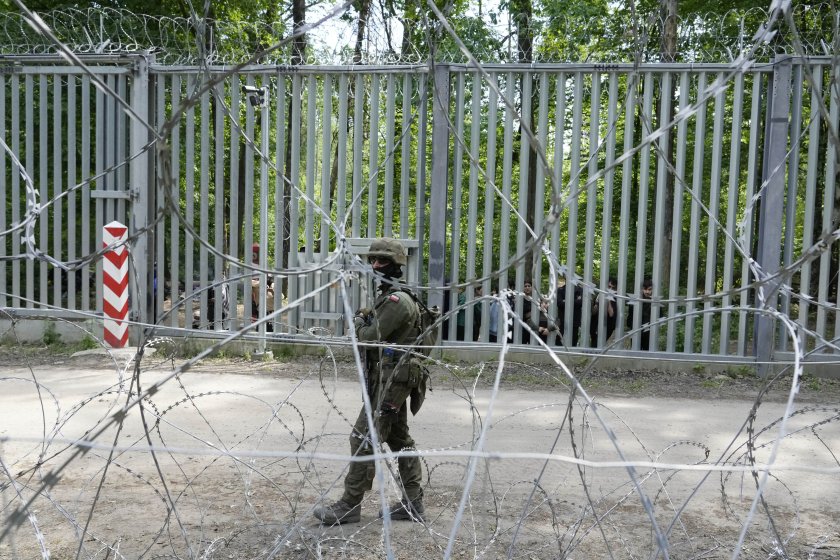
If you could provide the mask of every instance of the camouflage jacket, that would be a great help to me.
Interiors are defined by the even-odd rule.
[[[419,335],[420,313],[417,305],[410,294],[396,287],[390,286],[376,298],[373,309],[362,315],[357,315],[354,324],[358,340],[363,343],[382,343],[386,345],[368,348],[365,354],[369,379],[369,392],[373,397],[378,386],[389,381],[414,384],[416,375],[414,371],[417,367],[414,360],[407,356],[401,360],[408,347],[414,343]]]

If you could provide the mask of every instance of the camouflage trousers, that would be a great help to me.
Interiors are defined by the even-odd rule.
[[[407,403],[403,402],[397,414],[377,416],[378,407],[374,406],[374,415],[379,441],[387,444],[390,449],[395,452],[414,448],[415,444],[410,434],[407,420],[408,410]],[[354,462],[350,462],[349,469],[344,482],[344,493],[342,500],[349,504],[354,505],[361,502],[365,493],[371,489],[375,475],[375,461]],[[422,497],[422,476],[421,463],[418,457],[399,457],[398,462],[399,475],[406,498],[412,501]],[[368,433],[368,424],[364,409],[362,408],[350,437],[351,455],[359,457],[372,455],[373,450]]]

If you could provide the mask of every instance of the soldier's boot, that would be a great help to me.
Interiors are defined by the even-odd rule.
[[[425,511],[422,496],[412,500],[404,499],[398,502],[393,503],[389,509],[391,520],[409,520],[417,522],[424,522],[424,515]],[[380,518],[384,517],[384,513],[380,511]]]
[[[314,509],[313,515],[325,525],[335,525],[349,523],[355,523],[360,522],[361,504],[351,505],[341,499],[332,504],[324,506],[319,506]]]

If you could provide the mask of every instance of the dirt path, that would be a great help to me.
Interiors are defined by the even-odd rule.
[[[380,462],[382,495],[372,492],[364,505],[362,523],[330,528],[320,526],[310,513],[319,500],[339,497],[349,429],[361,402],[352,362],[331,363],[308,358],[260,364],[235,359],[211,360],[173,379],[170,361],[150,359],[143,363],[140,388],[161,387],[140,406],[132,407],[121,424],[111,423],[115,413],[131,399],[131,371],[110,367],[99,358],[17,356],[6,353],[0,381],[0,454],[8,474],[2,477],[4,539],[0,542],[0,558],[42,558],[38,534],[53,558],[132,558],[383,558],[390,549],[395,558],[552,558],[648,558],[661,541],[673,558],[731,558],[745,521],[750,520],[740,550],[741,558],[773,558],[773,547],[793,558],[836,558],[840,552],[837,460],[840,404],[834,384],[826,381],[821,392],[804,384],[777,448],[788,388],[781,384],[764,395],[753,416],[758,383],[748,378],[663,377],[653,372],[595,372],[584,383],[598,407],[577,398],[569,407],[569,391],[555,370],[508,364],[498,394],[491,389],[495,366],[434,369],[434,390],[411,426],[425,465],[427,524],[394,523],[387,527],[377,515],[379,503],[395,498],[388,462]],[[775,466],[755,513],[750,514],[757,483],[743,467],[772,461]],[[72,442],[98,432],[93,449]],[[480,440],[482,454],[471,463],[468,459]],[[710,471],[709,464],[736,468]],[[620,460],[634,464],[631,475]],[[28,516],[17,513],[26,502]]]

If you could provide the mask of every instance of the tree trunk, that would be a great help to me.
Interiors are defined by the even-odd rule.
[[[354,64],[360,64],[362,61],[362,52],[370,9],[370,0],[358,0],[356,7],[358,11],[358,24],[356,42],[354,49],[354,56],[353,60]]]
[[[528,64],[533,62],[533,52],[534,32],[531,25],[533,17],[533,8],[531,0],[516,0],[510,4],[517,22],[517,54],[518,62]],[[520,125],[520,150],[528,149],[529,153],[529,161],[527,183],[527,190],[526,223],[533,229],[535,222],[536,202],[536,173],[537,155],[524,129]],[[522,123],[527,122],[533,133],[536,120],[536,110],[538,95],[536,88],[532,88],[531,101],[529,115],[523,115]],[[525,263],[528,268],[525,275],[530,277],[535,256],[531,251],[526,257]],[[534,79],[530,74],[524,74],[520,83],[520,96],[524,90],[525,81]]]
[[[675,184],[675,176],[670,170],[673,166],[676,140],[675,131],[672,129],[665,151],[665,155],[669,171],[666,176],[664,203],[665,208],[661,209],[664,213],[663,233],[665,243],[663,247],[662,262],[662,288],[666,289],[670,285],[671,255],[674,221],[675,217],[681,224],[681,218],[673,215],[673,207]],[[661,62],[675,62],[677,57],[677,0],[662,0],[661,11],[663,18],[663,32],[660,56]],[[661,126],[672,121],[675,115],[675,100],[677,85],[677,81],[672,79],[670,90],[661,92],[659,125]],[[662,110],[664,99],[670,99],[670,108],[667,114]]]
[[[287,117],[286,129],[286,167],[283,178],[280,182],[284,228],[282,234],[282,243],[281,247],[282,255],[274,257],[278,268],[286,267],[288,263],[288,256],[292,249],[292,233],[297,231],[298,224],[290,224],[290,210],[292,186],[287,182],[292,174],[291,148],[292,140],[292,125],[294,116],[292,112],[293,106],[290,94],[286,113]],[[295,38],[292,43],[291,65],[301,65],[305,63],[305,53],[307,45],[307,40],[305,34]],[[301,29],[305,24],[306,5],[305,0],[292,0],[293,28],[295,32]],[[288,279],[284,277],[281,282],[281,290],[282,294],[288,294]]]

